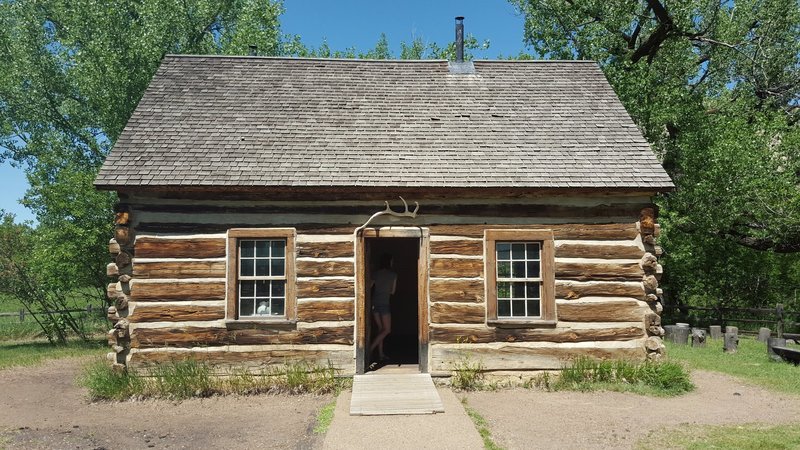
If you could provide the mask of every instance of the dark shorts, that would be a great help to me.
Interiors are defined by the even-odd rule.
[[[387,315],[391,313],[390,305],[388,304],[373,304],[372,307],[372,311],[381,315]]]

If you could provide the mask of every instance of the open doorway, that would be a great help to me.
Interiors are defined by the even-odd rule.
[[[378,326],[371,308],[374,289],[371,284],[372,276],[380,267],[381,259],[391,254],[393,272],[397,274],[395,293],[390,299],[391,332],[384,340],[384,351],[389,357],[389,365],[410,365],[419,364],[419,329],[419,274],[420,238],[393,237],[365,238],[366,272],[365,279],[368,283],[366,287],[366,304],[369,315],[366,323],[368,340],[366,349],[369,349],[378,331]],[[377,352],[368,353],[365,357],[367,367],[377,360]]]

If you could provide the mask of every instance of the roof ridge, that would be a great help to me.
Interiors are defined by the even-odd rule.
[[[164,58],[201,58],[224,59],[243,59],[266,60],[310,61],[352,62],[381,63],[439,63],[448,62],[448,59],[378,59],[356,58],[334,58],[312,57],[282,56],[261,56],[239,55],[191,54],[166,54]],[[474,62],[491,63],[587,63],[597,64],[595,60],[576,60],[554,59],[518,60],[495,59],[475,59]]]

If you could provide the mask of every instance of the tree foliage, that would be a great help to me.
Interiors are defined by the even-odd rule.
[[[0,160],[9,159],[25,169],[31,186],[23,201],[35,214],[38,221],[36,245],[31,248],[40,270],[51,280],[60,280],[62,288],[96,286],[99,296],[105,281],[106,243],[111,234],[113,194],[94,190],[92,183],[97,170],[122,130],[164,55],[168,53],[223,54],[247,54],[250,45],[257,45],[260,54],[280,54],[283,44],[278,19],[283,7],[279,1],[240,0],[176,2],[171,0],[114,0],[99,2],[95,0],[21,0],[0,2],[0,62],[0,111]]]
[[[669,284],[673,293],[685,299],[706,295],[720,299],[734,297],[730,302],[764,302],[791,295],[790,282],[797,284],[800,249],[800,61],[800,4],[795,0],[748,0],[732,2],[716,0],[630,1],[513,0],[525,16],[525,39],[538,55],[555,58],[597,60],[636,123],[643,132],[677,185],[677,189],[660,199]]]

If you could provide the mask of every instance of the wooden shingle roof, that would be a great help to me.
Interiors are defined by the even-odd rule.
[[[183,186],[224,187],[429,187],[630,188],[656,191],[672,188],[671,181],[596,64],[582,61],[474,61],[474,74],[450,74],[447,61],[350,60],[249,57],[166,56],[94,183],[105,189]]]

